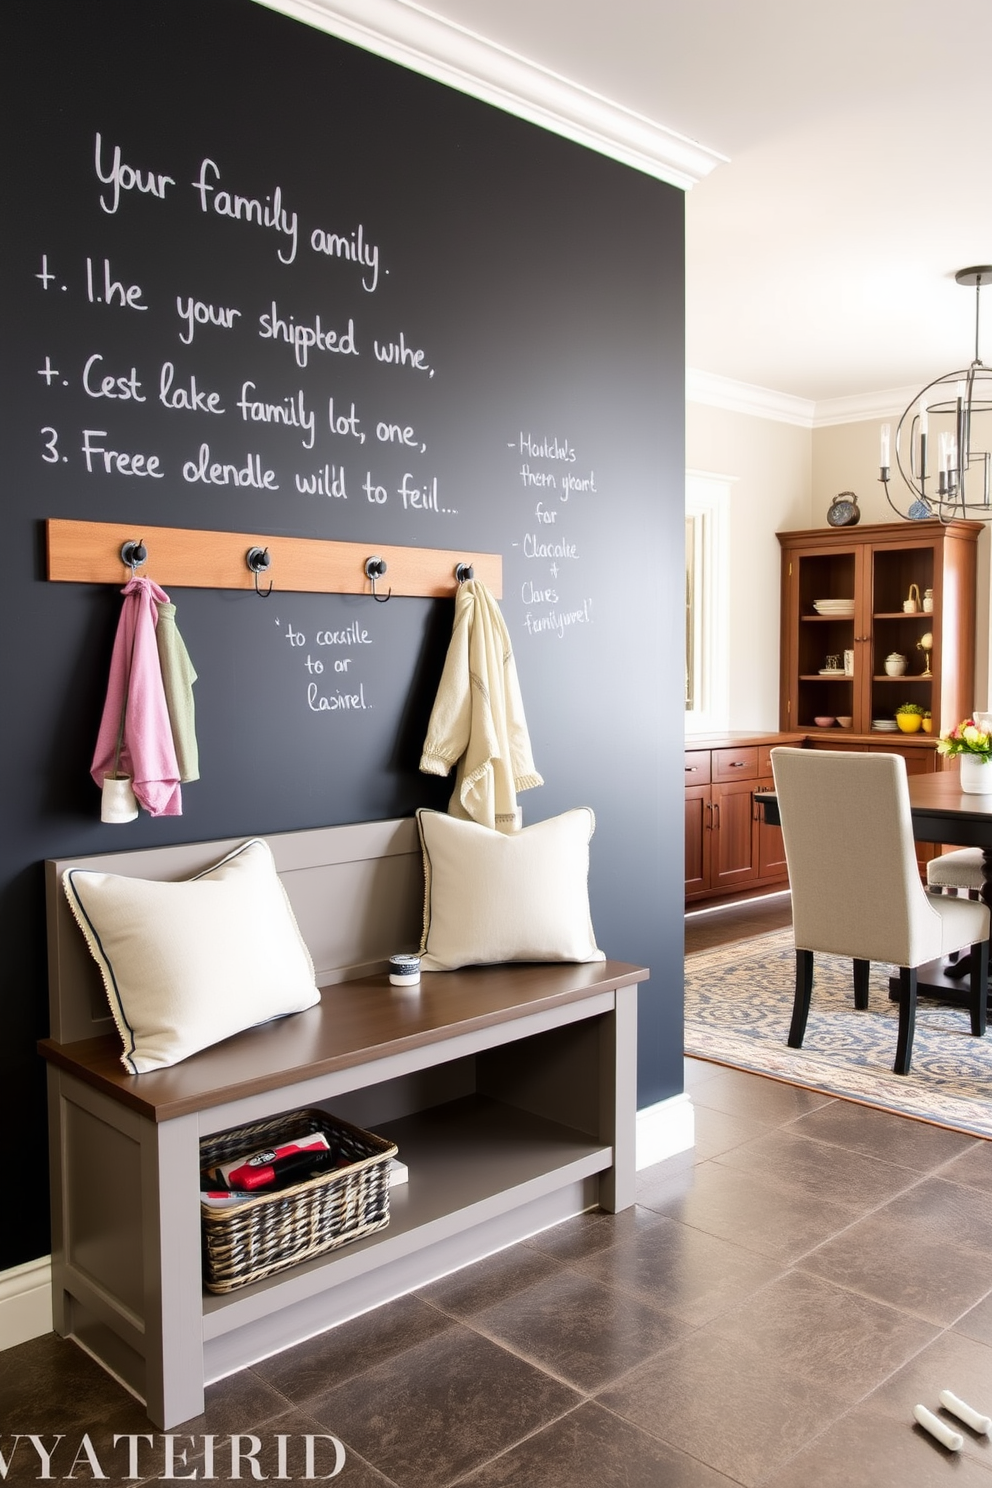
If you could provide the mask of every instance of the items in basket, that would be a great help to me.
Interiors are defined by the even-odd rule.
[[[230,1203],[212,1196],[222,1190],[201,1192],[204,1282],[210,1292],[225,1293],[278,1272],[385,1227],[389,1222],[389,1161],[398,1153],[394,1142],[353,1126],[317,1108],[288,1113],[204,1139],[200,1148],[200,1171],[207,1173],[225,1165],[242,1165],[246,1156],[322,1134],[337,1165],[308,1177],[293,1176],[288,1186],[233,1193]],[[322,1156],[319,1150],[309,1160],[317,1164]]]
[[[346,1164],[347,1160],[333,1153],[325,1135],[318,1132],[300,1139],[285,1141],[219,1165],[202,1174],[208,1187],[215,1190],[270,1191],[313,1176],[319,1171]]]

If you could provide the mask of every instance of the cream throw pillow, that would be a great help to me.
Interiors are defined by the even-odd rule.
[[[425,906],[421,950],[423,970],[443,971],[473,964],[515,961],[593,961],[605,959],[596,944],[588,902],[589,843],[595,824],[591,809],[580,808],[509,834],[424,808],[417,812],[425,868]]]
[[[141,1073],[173,1064],[244,1029],[275,1017],[309,1008],[319,1001],[313,966],[267,844],[253,839],[190,881],[159,882],[70,868],[62,874],[65,893],[103,978],[111,1008],[124,1044],[122,1062],[130,1073]]]

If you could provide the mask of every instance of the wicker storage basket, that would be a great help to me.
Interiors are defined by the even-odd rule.
[[[286,1140],[316,1132],[324,1133],[332,1150],[348,1160],[348,1165],[239,1205],[220,1209],[201,1203],[204,1280],[209,1291],[223,1294],[385,1227],[389,1219],[389,1161],[398,1151],[393,1143],[342,1121],[317,1108],[291,1112],[206,1138],[200,1145],[201,1170]]]

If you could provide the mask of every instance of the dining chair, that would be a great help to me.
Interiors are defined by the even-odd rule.
[[[927,882],[929,888],[942,889],[951,888],[977,894],[981,893],[985,884],[983,869],[983,851],[979,848],[961,848],[939,855],[927,863]]]
[[[984,854],[980,848],[960,848],[941,854],[927,863],[927,887],[937,892],[951,892],[975,899],[983,897],[985,878],[983,868]],[[963,979],[970,971],[970,958],[953,952],[943,970],[944,975],[953,979]]]
[[[985,1034],[990,915],[984,902],[929,893],[920,881],[914,844],[905,761],[896,754],[828,751],[780,746],[770,751],[791,889],[796,959],[795,997],[787,1045],[801,1048],[811,1003],[814,953],[840,955],[854,961],[855,1007],[868,1007],[868,969],[873,960],[899,967],[899,1014],[894,1073],[905,1075],[910,1072],[916,1013],[918,968],[925,963],[971,947],[970,1000],[971,1034]]]

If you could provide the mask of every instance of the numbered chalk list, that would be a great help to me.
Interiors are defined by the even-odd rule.
[[[593,623],[593,599],[573,519],[577,506],[594,519],[603,494],[580,446],[544,423],[491,430],[473,451],[471,478],[451,441],[452,382],[463,385],[474,361],[485,367],[491,348],[450,344],[450,327],[431,328],[422,263],[405,264],[403,242],[378,233],[373,183],[362,180],[338,213],[333,189],[306,209],[291,189],[251,168],[233,168],[213,140],[190,166],[171,141],[140,147],[126,127],[77,139],[74,186],[88,201],[96,251],[84,254],[53,227],[24,291],[45,304],[46,333],[35,368],[52,421],[39,425],[36,458],[95,499],[124,499],[130,513],[195,511],[194,521],[242,527],[246,499],[260,528],[332,535],[388,531],[391,542],[471,546],[472,510],[497,495],[525,530],[502,534],[502,546],[520,550],[527,571],[516,596],[524,635],[560,640]],[[364,625],[318,626],[313,638],[289,620],[279,628],[300,668],[306,710],[326,717],[370,707],[360,666],[372,637]],[[330,668],[357,686],[325,688]],[[162,261],[162,244],[178,239],[184,250]],[[124,248],[99,242],[123,235]],[[401,311],[411,302],[412,326]]]

